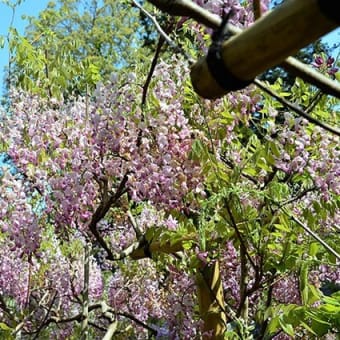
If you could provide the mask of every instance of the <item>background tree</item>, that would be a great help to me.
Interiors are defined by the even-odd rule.
[[[59,3],[49,2],[46,9],[39,14],[38,18],[31,17],[24,36],[20,36],[13,30],[11,40],[11,56],[9,75],[9,83],[13,86],[18,86],[35,93],[57,97],[61,95],[85,94],[87,88],[92,91],[98,81],[105,79],[115,70],[127,65],[131,66],[139,61],[133,60],[131,51],[139,47],[141,41],[134,32],[138,30],[142,33],[138,20],[138,12],[133,9],[125,1],[75,0],[59,1]]]

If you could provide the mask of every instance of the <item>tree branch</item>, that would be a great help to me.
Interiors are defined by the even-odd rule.
[[[142,106],[144,106],[146,102],[147,93],[152,77],[153,74],[156,67],[157,63],[161,50],[162,46],[164,45],[164,41],[165,41],[163,36],[160,36],[158,42],[156,50],[153,58],[147,78],[143,86],[142,101]]]
[[[202,262],[197,269],[196,279],[197,293],[200,316],[204,323],[203,332],[208,332],[209,336],[203,336],[204,340],[209,338],[218,339],[222,338],[226,329],[227,319],[231,320],[231,316],[227,315],[224,307],[225,305],[223,293],[223,288],[219,263],[217,260],[206,265],[205,263],[202,269]]]
[[[273,97],[283,105],[287,107],[310,122],[334,134],[338,136],[340,136],[340,130],[327,124],[322,122],[306,113],[302,108],[295,104],[287,100],[268,87],[261,81],[255,78],[254,83],[254,84]]]
[[[116,333],[117,329],[118,323],[116,320],[112,322],[109,326],[107,330],[105,335],[102,340],[111,340],[113,336]]]
[[[138,319],[134,316],[125,312],[118,312],[113,309],[109,306],[103,301],[102,301],[88,306],[88,311],[91,312],[95,310],[101,309],[102,316],[108,313],[109,313],[127,318],[139,325],[148,330],[153,334],[151,335],[157,335],[157,331],[153,328]],[[75,321],[80,322],[82,321],[84,317],[83,313],[79,313],[74,315],[67,318],[62,319],[62,318],[55,316],[50,317],[46,322],[45,325],[46,326],[51,323],[57,323],[55,324],[73,322]]]
[[[237,224],[235,220],[229,205],[228,201],[225,198],[225,206],[229,215],[231,224],[235,231],[238,238],[240,242],[241,248],[243,248],[246,256],[251,264],[254,270],[257,271],[258,269],[256,265],[247,251],[246,243],[245,242],[242,236],[240,231],[237,226]]]
[[[133,0],[132,1],[133,5],[139,8],[141,12],[149,18],[153,23],[163,39],[165,41],[172,47],[175,48],[177,48],[176,44],[174,43],[168,35],[161,27],[156,18],[152,15],[140,5],[137,1]]]
[[[38,339],[40,333],[43,328],[48,317],[51,311],[55,300],[57,296],[57,292],[55,292],[52,299],[51,303],[49,305],[46,315],[44,317],[43,322],[42,320],[41,324],[38,329],[36,334],[35,335],[33,339],[34,340]]]
[[[303,223],[297,218],[292,214],[288,212],[287,211],[286,209],[282,209],[283,212],[301,227],[310,235],[321,244],[340,261],[340,254],[339,254],[331,247],[324,241],[314,232],[306,225]]]
[[[89,225],[89,228],[93,235],[101,246],[107,253],[107,259],[112,260],[116,259],[111,250],[108,246],[105,241],[100,234],[97,229],[97,224],[106,214],[113,205],[122,195],[126,190],[125,186],[127,182],[128,178],[128,174],[126,173],[120,183],[115,193],[109,196],[107,192],[107,186],[104,185],[105,189],[102,195],[102,199],[99,205],[93,215]]]
[[[130,210],[128,210],[127,213],[128,217],[135,232],[137,238],[140,239],[138,238],[142,237],[142,231],[139,227],[135,219]]]
[[[298,200],[304,197],[307,193],[315,191],[318,188],[314,187],[312,187],[304,190],[295,196],[289,199],[284,201],[279,204],[279,208],[281,208],[286,205],[293,203]]]

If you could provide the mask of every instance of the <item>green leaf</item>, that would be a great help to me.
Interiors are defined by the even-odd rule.
[[[325,313],[336,314],[340,313],[340,307],[334,306],[336,305],[327,304],[322,306],[321,310],[327,312]]]
[[[266,158],[262,157],[259,157],[257,160],[256,165],[260,167],[262,169],[268,172],[270,172],[272,167],[268,166]]]
[[[307,330],[314,335],[317,336],[318,334],[314,332],[314,330],[304,322],[302,321],[299,323]]]
[[[322,299],[327,303],[332,304],[340,307],[340,291],[335,292],[337,293],[332,294],[332,296],[326,296]]]
[[[283,331],[287,334],[293,337],[295,336],[294,328],[293,328],[292,324],[288,323],[285,322],[284,317],[281,316],[277,319],[279,319],[279,323]]]
[[[311,305],[318,301],[320,301],[321,295],[321,293],[314,285],[308,284],[308,304]]]
[[[192,241],[183,241],[182,245],[184,250],[188,250],[192,248],[194,242]]]
[[[292,230],[286,226],[282,224],[274,224],[275,228],[282,231],[286,232],[290,232]]]
[[[319,251],[320,247],[320,244],[317,242],[312,242],[309,247],[309,254],[311,257],[315,257]]]
[[[0,47],[1,49],[4,48],[5,44],[5,37],[1,35],[0,38]]]
[[[267,331],[269,334],[273,334],[277,332],[279,330],[280,326],[279,317],[274,317],[270,322],[268,326]]]
[[[9,331],[13,329],[11,328],[7,325],[4,323],[0,322],[0,329],[4,330],[5,331]]]

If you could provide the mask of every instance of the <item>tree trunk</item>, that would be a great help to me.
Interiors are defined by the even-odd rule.
[[[203,339],[224,339],[224,333],[226,329],[226,316],[224,310],[224,301],[223,290],[220,272],[219,264],[218,260],[199,268],[196,279],[198,293],[199,307],[201,317],[204,322],[204,332]]]

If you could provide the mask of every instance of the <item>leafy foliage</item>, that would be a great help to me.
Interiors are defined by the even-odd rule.
[[[70,0],[58,3],[50,2],[45,10],[40,13],[38,18],[29,18],[30,24],[27,28],[25,36],[20,36],[14,28],[11,33],[10,47],[12,56],[9,73],[10,82],[11,86],[19,86],[32,92],[51,97],[58,97],[62,95],[79,94],[85,95],[87,89],[92,91],[98,81],[108,77],[112,72],[123,66],[134,62],[131,51],[140,44],[138,38],[132,33],[139,29],[137,13],[124,2],[92,0],[90,1]]]
[[[184,57],[163,52],[148,83],[150,47],[139,47],[140,30],[135,28],[136,35],[127,37],[138,21],[136,11],[123,2],[86,3],[80,12],[76,9],[79,2],[70,0],[50,5],[32,25],[24,38],[13,33],[15,53],[13,75],[18,80],[9,92],[9,110],[0,112],[0,149],[12,163],[12,167],[3,167],[0,177],[0,336],[10,339],[15,337],[73,339],[112,336],[116,339],[179,338],[279,339],[320,337],[338,332],[340,300],[339,239],[339,143],[336,137],[295,116],[253,85],[214,101],[203,100],[195,94],[188,79],[189,67]],[[283,96],[289,96],[300,106],[313,108],[312,114],[330,124],[336,124],[339,104],[333,99],[318,94],[308,85],[297,79],[288,93],[283,79],[277,79],[271,86]],[[193,46],[206,44],[206,31],[186,19],[178,33],[188,54],[196,56]],[[109,24],[107,13],[115,8],[126,14],[125,22],[114,22],[121,45],[106,45],[107,37],[102,36]],[[251,3],[226,1],[225,6],[235,6],[235,17],[248,24],[252,19]],[[325,54],[314,63],[325,74],[332,69]],[[218,1],[203,5],[218,13],[222,10]],[[46,49],[56,63],[49,65],[45,56]],[[120,62],[142,61],[131,66],[115,65]],[[90,60],[88,70],[90,77],[84,73],[84,62]],[[98,24],[89,26],[93,13]],[[50,76],[46,77],[43,69],[47,64]],[[136,46],[124,46],[129,41],[136,41]]]

